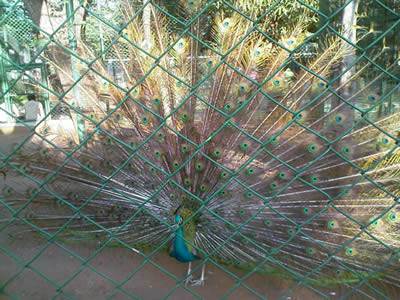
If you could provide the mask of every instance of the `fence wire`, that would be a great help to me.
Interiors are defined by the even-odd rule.
[[[0,122],[2,191],[0,197],[0,252],[5,261],[11,259],[16,268],[13,272],[0,270],[0,293],[11,299],[25,298],[17,286],[28,269],[54,289],[53,299],[77,299],[68,291],[68,286],[88,269],[110,285],[103,298],[152,298],[126,286],[150,265],[167,277],[170,285],[159,298],[175,298],[180,290],[195,298],[235,298],[235,294],[244,289],[251,298],[329,298],[355,298],[394,299],[399,286],[400,246],[399,224],[400,158],[398,29],[400,24],[399,3],[395,1],[311,1],[179,1],[172,5],[166,1],[36,1],[2,0],[0,4],[0,69],[1,91]],[[126,249],[142,261],[123,278],[111,276],[92,263],[109,247]],[[80,262],[78,268],[61,281],[35,265],[53,245]],[[179,274],[154,258],[162,253],[178,258],[176,242],[181,236],[187,250],[201,258],[188,274]],[[34,237],[42,242],[28,259],[13,248],[15,236]],[[203,293],[217,276],[232,278],[232,285],[217,296]],[[193,287],[193,274],[201,272],[203,264],[218,270],[218,275],[207,274],[204,287]],[[274,276],[288,285],[277,292],[264,288]],[[85,243],[92,251],[83,257],[74,245]],[[263,288],[253,286],[250,278],[260,278]]]

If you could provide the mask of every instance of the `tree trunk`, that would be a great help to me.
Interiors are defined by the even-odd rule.
[[[150,50],[152,45],[151,44],[151,11],[152,7],[150,2],[148,1],[150,0],[143,0],[143,4],[144,6],[142,19],[143,23],[144,37],[144,47],[146,51]]]
[[[359,4],[359,0],[352,0],[345,8],[342,15],[343,37],[346,39],[343,41],[346,53],[342,63],[340,83],[341,89],[339,92],[340,96],[345,100],[353,104],[354,100],[349,100],[354,93],[356,86],[356,81],[353,77],[356,71],[354,64],[356,60],[357,56],[355,47],[351,45],[356,45],[357,41],[356,29],[357,19],[357,12]],[[346,115],[348,127],[352,126],[354,119],[354,109],[348,104],[343,104],[344,108],[340,110]],[[337,103],[333,103],[332,107],[342,104],[343,100],[337,99]]]
[[[320,119],[324,114],[324,112],[325,102],[330,100],[328,100],[322,101],[322,99],[317,103],[316,103],[314,108],[313,108],[311,113],[309,117],[310,118],[315,121],[316,120]],[[319,9],[321,13],[328,17],[330,16],[330,9],[329,0],[320,0],[319,3]],[[327,22],[329,22],[325,17],[321,16],[320,15],[319,24],[319,29],[323,27]],[[322,31],[320,34],[319,39],[324,38],[324,33],[327,31]],[[314,95],[315,98],[319,95]],[[320,125],[322,126],[322,122]]]
[[[356,50],[351,44],[356,44],[357,42],[356,30],[357,18],[356,14],[358,9],[359,4],[359,0],[352,0],[346,7],[343,12],[342,20],[343,30],[343,37],[348,41],[343,41],[346,52],[347,55],[343,58],[343,62],[341,70],[342,75],[340,81],[340,85],[343,86],[341,95],[347,100],[352,94],[354,92],[356,81],[350,79],[355,73],[357,69],[353,65],[356,60]]]
[[[24,0],[24,5],[30,17],[34,23],[38,26],[40,26],[40,22],[42,10],[42,5],[43,7],[44,0]]]

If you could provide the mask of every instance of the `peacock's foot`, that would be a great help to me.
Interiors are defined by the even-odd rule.
[[[185,286],[189,285],[188,284],[193,282],[193,277],[194,276],[190,275],[185,279]]]
[[[197,280],[191,280],[191,285],[194,286],[204,286],[205,282],[205,278],[201,279],[203,278],[201,278]]]

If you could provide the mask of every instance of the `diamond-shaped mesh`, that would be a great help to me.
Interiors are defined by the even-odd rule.
[[[1,53],[0,62],[1,98],[0,118],[0,264],[0,295],[12,299],[149,299],[170,298],[243,299],[396,298],[400,281],[399,188],[400,184],[399,47],[400,5],[395,1],[368,0],[328,1],[303,0],[291,1],[173,1],[36,1],[42,12],[39,24],[28,17],[35,4],[25,7],[23,1],[0,2]],[[15,90],[29,89],[29,102],[14,109]],[[22,46],[32,46],[28,55],[22,55],[10,35]],[[43,109],[38,101],[47,94],[51,104]],[[34,68],[40,68],[41,76],[35,78]]]
[[[9,10],[8,13],[3,15],[2,26],[2,34],[7,34],[6,39],[16,40],[23,45],[27,46],[31,45],[34,33],[34,28],[31,23],[26,17],[22,1],[19,3],[8,3],[8,1],[4,1],[4,3],[0,3],[3,11],[8,7],[13,6],[12,10]]]

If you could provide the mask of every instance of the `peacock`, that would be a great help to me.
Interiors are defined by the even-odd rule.
[[[82,77],[76,88],[89,105],[84,109],[77,105],[79,99],[59,100],[70,108],[73,124],[84,124],[84,133],[80,136],[76,130],[55,130],[44,121],[26,143],[16,145],[12,156],[2,156],[2,172],[6,179],[2,189],[2,209],[48,233],[57,233],[58,239],[75,240],[94,239],[101,243],[126,245],[142,253],[149,251],[166,251],[174,258],[190,265],[184,282],[192,282],[191,262],[201,259],[202,273],[200,280],[192,283],[203,284],[205,277],[204,266],[209,261],[242,269],[290,277],[309,286],[343,285],[379,298],[379,291],[365,288],[364,282],[400,286],[400,251],[399,198],[400,188],[400,112],[376,117],[374,112],[385,98],[374,90],[384,75],[377,75],[359,88],[346,93],[373,65],[373,59],[359,66],[345,82],[335,79],[349,50],[339,36],[325,36],[316,43],[313,34],[307,32],[301,22],[289,30],[273,37],[262,30],[269,27],[270,19],[263,14],[255,25],[251,18],[229,9],[216,11],[211,17],[203,14],[207,8],[202,1],[181,1],[181,7],[190,16],[183,31],[172,30],[177,27],[162,6],[157,4],[151,6],[151,41],[146,40],[142,19],[134,17],[136,12],[128,5],[125,11],[126,25],[109,49],[118,55],[120,49],[128,49],[128,58],[119,59],[126,86],[117,85],[100,58],[79,70]],[[90,61],[97,57],[92,48],[78,42],[79,55]],[[0,220],[5,226],[17,217],[11,217]],[[29,182],[20,184],[22,174]],[[206,34],[204,24],[212,24]],[[105,94],[110,104],[104,105]],[[390,65],[388,72],[397,66]]]
[[[180,216],[179,211],[180,207],[178,207],[175,213],[175,221],[178,227],[174,235],[173,242],[170,253],[170,256],[176,258],[178,261],[186,263],[187,262],[189,263],[188,268],[187,274],[186,285],[191,279],[191,265],[194,260],[200,259],[201,258],[191,251],[186,242],[185,235],[182,225],[183,223],[183,218]],[[204,284],[205,274],[205,266],[204,263],[201,272],[201,276],[199,280],[193,282],[193,284],[197,284],[202,285]]]

